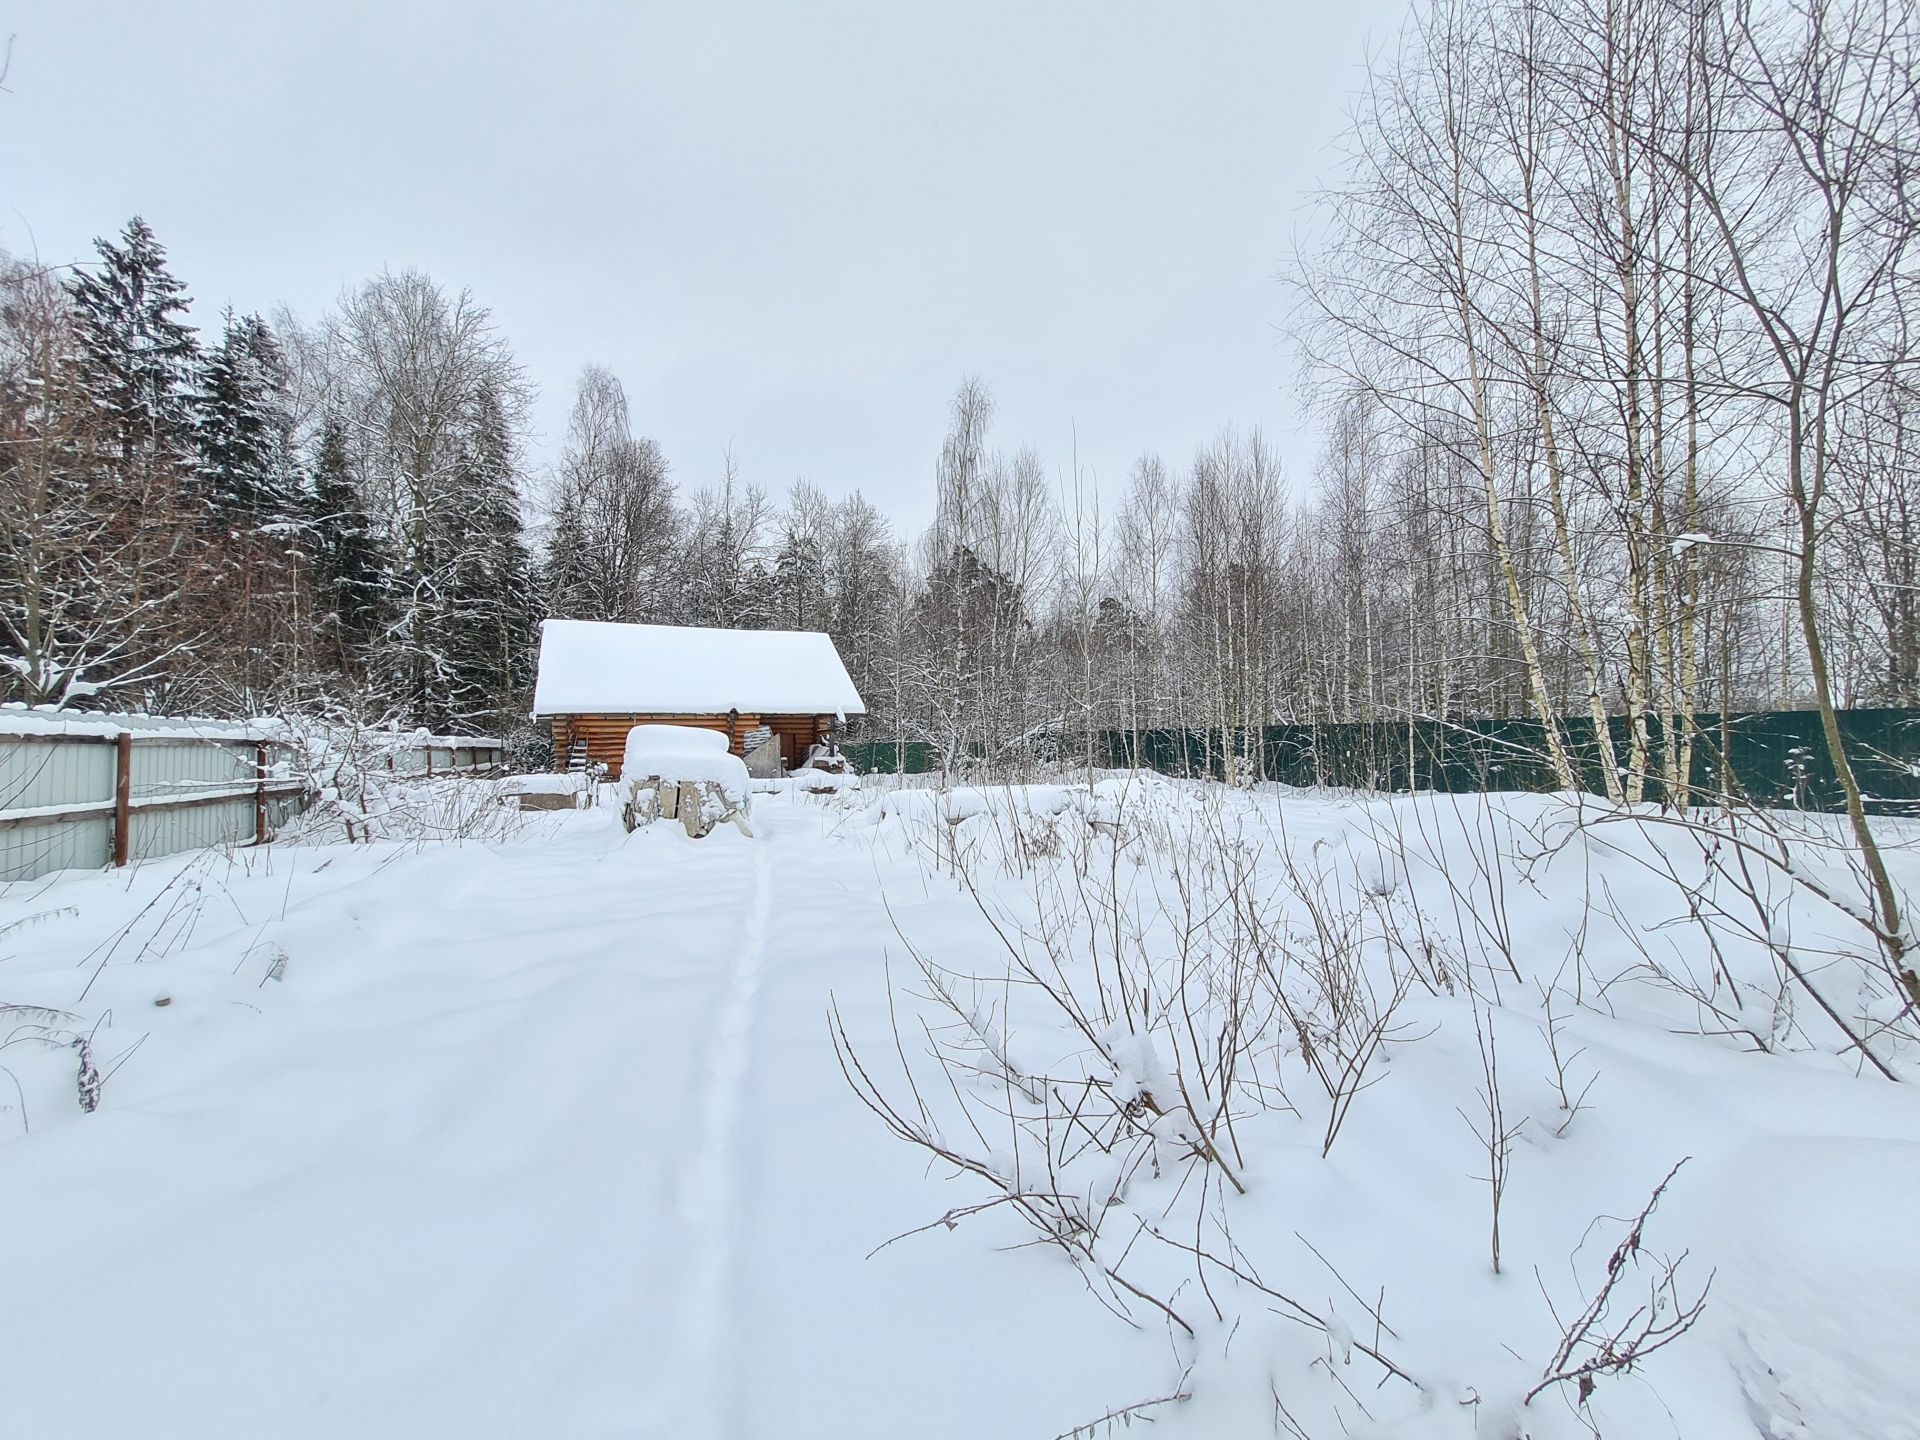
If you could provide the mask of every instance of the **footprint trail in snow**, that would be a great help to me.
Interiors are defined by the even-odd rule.
[[[730,1311],[740,1206],[738,1191],[738,1134],[750,1066],[754,1011],[763,966],[772,894],[771,868],[764,842],[751,842],[754,893],[742,939],[733,956],[708,1043],[705,1082],[700,1106],[698,1146],[679,1205],[688,1240],[688,1268],[684,1306],[685,1364],[681,1425],[675,1433],[686,1440],[728,1440],[742,1433],[736,1386],[729,1371]]]

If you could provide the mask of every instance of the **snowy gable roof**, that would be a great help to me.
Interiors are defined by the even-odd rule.
[[[723,714],[733,709],[748,714],[865,714],[865,708],[829,636],[815,632],[739,630],[546,619],[543,623],[533,714]]]

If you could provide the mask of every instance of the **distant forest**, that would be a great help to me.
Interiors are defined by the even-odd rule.
[[[1920,703],[1920,395],[1911,345],[1920,310],[1913,181],[1920,165],[1911,16],[1897,4],[1769,10],[1657,0],[1603,6],[1452,0],[1426,7],[1361,96],[1341,160],[1276,296],[1305,364],[1298,381],[1325,439],[1312,477],[1286,477],[1260,434],[1222,430],[1182,463],[1147,453],[1105,500],[1069,460],[998,442],[989,385],[968,377],[952,397],[946,443],[925,461],[937,515],[924,535],[902,535],[869,501],[800,480],[779,495],[734,470],[677,476],[610,370],[585,367],[558,459],[535,469],[526,458],[530,382],[481,301],[418,272],[381,273],[318,317],[231,315],[197,330],[159,239],[137,218],[76,267],[6,262],[0,288],[0,700],[236,715],[320,707],[433,728],[523,735],[540,616],[829,631],[869,703],[863,734],[931,742],[950,762],[1030,752],[1036,736],[1115,728],[1442,716],[1629,716],[1634,740],[1619,773],[1644,774],[1697,710]]]

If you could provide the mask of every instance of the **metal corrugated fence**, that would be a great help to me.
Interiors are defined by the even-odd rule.
[[[1291,724],[1236,731],[1152,728],[1095,732],[1092,748],[1100,763],[1117,768],[1145,767],[1173,775],[1222,777],[1229,755],[1263,779],[1300,787],[1327,786],[1383,791],[1473,792],[1553,789],[1556,783],[1540,723],[1519,719],[1422,720],[1367,723]],[[1730,794],[1760,804],[1829,812],[1842,809],[1842,797],[1816,711],[1780,711],[1694,715],[1689,786],[1696,801]],[[1920,710],[1857,709],[1839,712],[1843,744],[1870,809],[1881,813],[1920,814]],[[939,766],[935,747],[921,742],[862,741],[841,744],[842,751],[861,772],[923,773]],[[1600,752],[1590,720],[1578,716],[1559,722],[1562,738],[1582,789],[1604,794]],[[1653,772],[1647,778],[1646,799],[1663,799],[1661,731],[1657,717],[1649,717]],[[1036,748],[1070,756],[1080,754],[1081,737],[1049,734]],[[1631,736],[1623,716],[1608,721],[1617,761],[1629,754]]]
[[[62,737],[0,737],[0,814],[112,799],[117,758],[113,744],[68,742]],[[36,824],[12,823],[0,827],[0,880],[32,878],[53,870],[98,865],[111,853],[112,817],[108,814],[81,816]]]
[[[262,842],[304,808],[309,798],[306,783],[294,774],[293,749],[267,733],[224,727],[197,734],[180,721],[150,717],[88,715],[69,725],[0,733],[0,883],[34,879],[59,870],[96,868],[220,845]],[[402,743],[388,751],[388,769],[402,776],[478,771],[499,764],[500,747],[481,743]]]

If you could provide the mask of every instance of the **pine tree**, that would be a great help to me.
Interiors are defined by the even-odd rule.
[[[289,374],[273,331],[257,315],[237,316],[228,310],[218,343],[207,354],[192,391],[196,481],[188,510],[205,538],[208,614],[219,636],[204,688],[213,703],[245,711],[281,704],[301,692],[313,633],[306,618],[310,575],[304,550],[305,508],[293,452]]]
[[[191,400],[199,357],[194,333],[184,317],[188,302],[150,228],[136,216],[119,240],[98,239],[99,265],[76,273],[61,287],[68,315],[59,388],[74,418],[63,431],[61,464],[75,491],[68,508],[89,518],[94,554],[115,557],[115,565],[91,564],[74,579],[76,603],[94,614],[125,617],[112,676],[90,674],[85,684],[142,685],[141,701],[154,707],[211,702],[199,688],[221,653],[233,651],[218,582],[223,567],[200,523],[203,513],[195,497]]]
[[[828,604],[826,567],[819,545],[813,536],[789,529],[774,562],[774,600],[771,621],[775,627],[804,630],[820,630],[826,625]]]
[[[206,358],[195,397],[195,431],[201,476],[211,502],[224,518],[260,528],[282,524],[295,516],[299,501],[290,461],[290,420],[287,367],[273,332],[257,314],[237,317],[227,312],[221,342]]]
[[[198,358],[195,334],[183,317],[189,303],[184,284],[167,271],[164,251],[143,219],[135,216],[126,226],[119,246],[101,237],[95,241],[102,263],[94,270],[78,272],[67,284],[73,310],[73,364],[104,444],[126,471],[149,475],[166,464],[189,464],[193,454],[192,392]]]
[[[385,558],[352,476],[345,430],[338,416],[330,413],[324,418],[313,464],[313,484],[306,501],[308,534],[306,545],[311,558],[318,627],[339,670],[356,678],[363,674],[366,651],[376,640],[383,623],[389,576]]]
[[[535,596],[533,569],[520,513],[513,439],[497,387],[483,383],[474,394],[467,438],[455,482],[462,495],[466,529],[456,542],[447,654],[451,668],[448,718],[452,723],[498,725],[513,714],[531,682],[534,656]]]
[[[547,602],[547,613],[556,618],[607,619],[596,607],[587,575],[588,537],[582,497],[571,489],[563,488],[552,505],[539,587]]]
[[[88,705],[118,686],[144,685],[167,658],[148,644],[145,631],[155,617],[141,602],[179,580],[164,546],[152,543],[157,525],[142,524],[122,494],[96,481],[113,473],[115,455],[96,456],[92,406],[70,362],[72,307],[68,292],[42,268],[17,265],[0,254],[0,700],[42,705]]]

